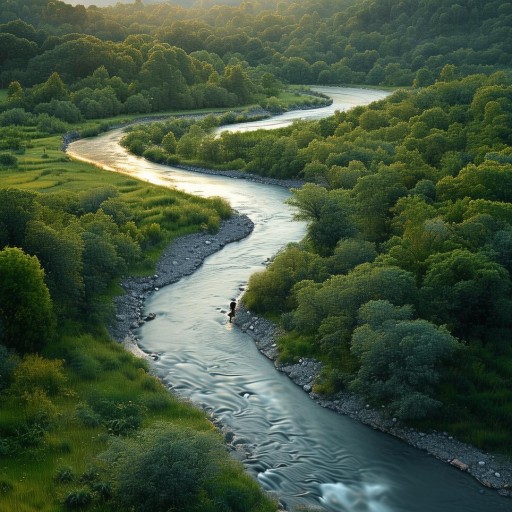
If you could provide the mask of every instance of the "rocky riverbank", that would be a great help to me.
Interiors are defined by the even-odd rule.
[[[141,355],[137,348],[135,335],[133,331],[137,329],[145,322],[149,321],[153,318],[151,314],[144,314],[144,302],[150,294],[162,287],[176,282],[185,276],[193,273],[204,261],[208,256],[216,252],[229,243],[243,239],[251,233],[254,227],[253,223],[247,216],[235,214],[230,219],[223,221],[218,232],[214,234],[206,232],[195,233],[178,238],[171,243],[163,253],[153,275],[145,277],[128,277],[120,283],[126,293],[115,298],[114,302],[116,310],[115,320],[109,327],[109,332],[113,339],[124,344],[128,349]]]
[[[396,418],[389,418],[384,411],[375,410],[350,393],[340,393],[328,399],[313,392],[313,385],[322,368],[321,363],[312,359],[302,359],[296,364],[281,364],[277,362],[278,350],[276,341],[279,334],[277,326],[265,319],[252,314],[239,304],[235,318],[235,324],[253,338],[260,352],[273,361],[277,369],[285,373],[313,399],[320,405],[347,416],[381,431],[394,436],[419,449],[424,450],[439,459],[450,464],[455,468],[468,473],[479,481],[484,487],[497,490],[501,496],[512,497],[512,461],[479,450],[455,439],[446,432],[421,432],[405,426]]]

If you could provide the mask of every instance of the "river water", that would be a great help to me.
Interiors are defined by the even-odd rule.
[[[70,145],[68,152],[71,156],[98,164],[107,170],[121,172],[157,184],[175,187],[195,195],[224,197],[240,212],[248,215],[256,225],[253,233],[244,240],[229,245],[207,259],[202,267],[192,275],[153,294],[146,304],[146,311],[156,313],[156,319],[144,325],[139,332],[141,346],[145,351],[158,353],[157,370],[176,392],[211,412],[242,441],[249,445],[251,454],[244,462],[245,468],[256,477],[264,489],[275,492],[288,510],[303,505],[317,506],[333,512],[489,512],[512,511],[511,501],[481,487],[469,476],[400,441],[319,406],[258,352],[251,338],[228,322],[225,312],[232,297],[238,297],[251,274],[264,268],[263,263],[287,243],[300,240],[305,232],[305,224],[292,221],[293,213],[284,202],[290,193],[286,189],[218,176],[204,175],[155,164],[126,153],[118,144],[123,131],[115,130],[95,138],[80,140]],[[334,97],[333,105],[322,109],[296,112],[240,127],[244,130],[282,126],[300,118],[317,118],[383,98],[388,93],[362,89],[318,88]],[[230,125],[229,130],[239,129],[236,125]]]

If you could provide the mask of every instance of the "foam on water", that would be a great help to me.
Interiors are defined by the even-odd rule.
[[[334,512],[391,512],[391,510],[384,502],[389,489],[388,487],[380,484],[353,484],[349,485],[341,483],[329,483],[320,485],[321,495],[320,500],[323,505]]]

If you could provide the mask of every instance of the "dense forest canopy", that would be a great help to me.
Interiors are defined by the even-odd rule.
[[[58,1],[36,0],[0,0],[0,38],[2,42],[0,82],[5,86],[14,81],[27,88],[44,82],[57,71],[68,88],[84,88],[78,83],[103,65],[110,78],[119,79],[125,88],[125,99],[134,95],[140,109],[144,100],[157,109],[167,104],[152,105],[153,94],[143,75],[155,72],[154,88],[167,77],[176,89],[170,102],[185,107],[208,105],[212,96],[222,105],[238,100],[217,89],[233,93],[235,88],[223,83],[227,66],[240,66],[252,83],[258,83],[265,72],[284,82],[310,84],[366,83],[372,85],[430,85],[446,64],[456,65],[463,75],[478,72],[490,73],[511,66],[512,12],[511,4],[498,1],[463,0],[455,4],[434,0],[427,1],[353,0],[309,0],[301,3],[260,1],[242,3],[236,6],[218,5],[186,8],[168,3],[146,5],[142,3],[122,4],[106,8],[74,6]]]

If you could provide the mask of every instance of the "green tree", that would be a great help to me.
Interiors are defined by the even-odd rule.
[[[300,189],[293,189],[293,196],[287,202],[298,209],[296,219],[309,221],[308,228],[308,237],[319,254],[326,255],[330,254],[340,239],[352,237],[357,232],[352,218],[354,211],[354,205],[347,191],[341,190],[328,191],[324,188],[314,184],[306,184]]]
[[[41,221],[33,220],[27,224],[27,229],[25,251],[37,257],[45,273],[45,279],[54,302],[60,306],[59,311],[60,315],[69,315],[77,311],[83,301],[84,284],[82,274],[82,261],[83,243],[76,225],[53,227],[47,225]]]
[[[424,320],[413,320],[411,306],[396,307],[388,301],[380,300],[367,302],[359,309],[359,321],[361,325],[355,329],[352,338],[351,352],[360,360],[360,367],[351,383],[351,388],[376,404],[386,405],[389,412],[405,419],[415,419],[427,416],[442,404],[434,398],[436,386],[443,376],[443,363],[449,361],[460,345],[456,339],[443,327],[438,327]]]
[[[32,219],[35,214],[36,208],[35,199],[36,197],[34,193],[17,189],[9,188],[5,189],[0,189],[0,249],[7,245],[19,247],[24,247],[25,232],[27,223]]]
[[[46,82],[38,86],[34,87],[31,91],[31,99],[35,106],[40,103],[49,103],[52,99],[56,100],[65,101],[69,99],[67,88],[60,76],[57,72],[53,72]]]
[[[50,340],[54,332],[55,324],[52,301],[47,287],[44,281],[44,273],[36,257],[25,254],[20,248],[6,248],[0,252],[0,339],[1,343],[22,353],[38,351]]]
[[[226,67],[224,76],[221,82],[222,86],[230,92],[235,94],[242,105],[250,102],[254,89],[254,85],[251,81],[246,71],[242,67],[241,65],[232,65]]]
[[[440,324],[446,324],[456,336],[463,338],[491,341],[494,328],[511,328],[510,276],[506,269],[482,253],[473,253],[465,249],[456,249],[449,252],[432,255],[427,261],[427,269],[421,291],[422,316]]]

